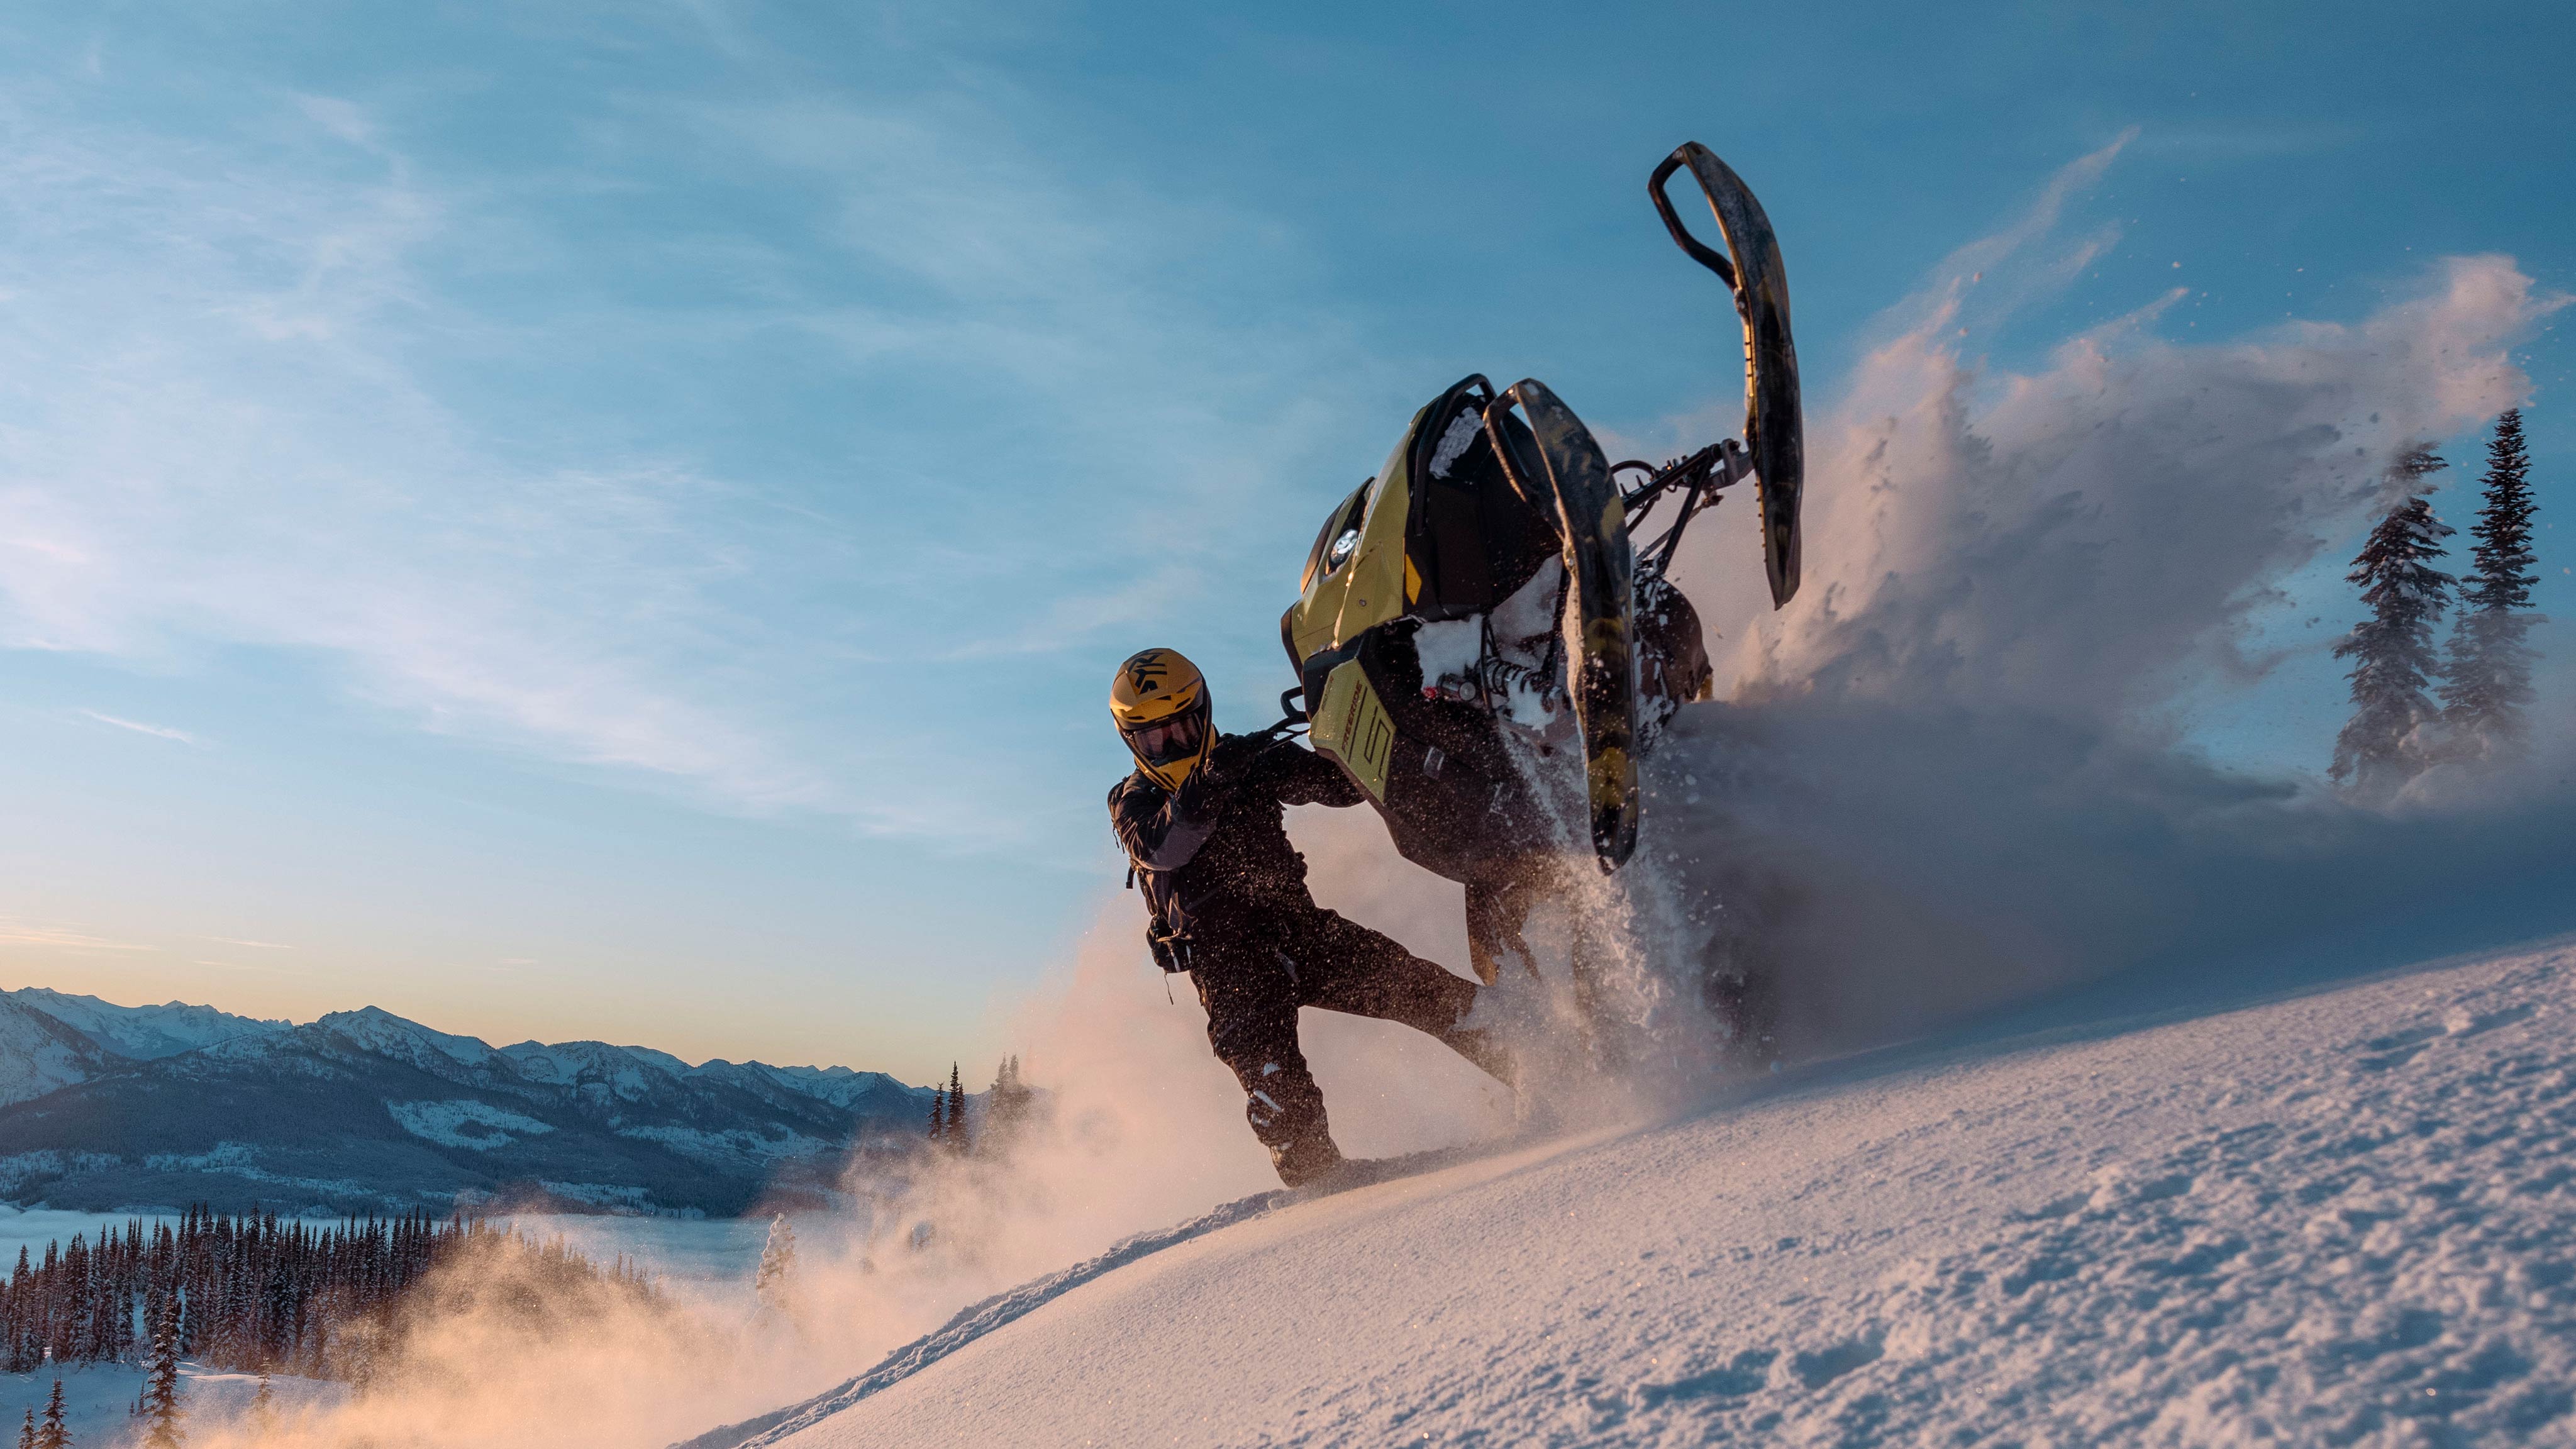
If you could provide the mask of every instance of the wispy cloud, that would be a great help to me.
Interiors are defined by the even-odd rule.
[[[28,922],[0,915],[0,945],[28,946],[87,951],[152,952],[161,949],[152,945],[119,941],[65,926]]]
[[[82,709],[81,713],[94,721],[126,730],[190,745],[200,744],[198,737],[184,730],[129,720],[94,710]]]
[[[423,729],[606,772],[731,812],[825,812],[870,833],[987,842],[1027,837],[1033,817],[1005,772],[922,765],[943,756],[1013,757],[1012,731],[1052,733],[1007,710],[930,724],[900,704],[924,672],[1013,656],[1022,693],[1117,630],[1227,587],[1225,572],[1182,558],[1135,570],[1131,542],[1183,507],[1248,534],[1287,503],[1268,487],[1304,420],[1271,407],[1264,381],[1308,370],[1329,315],[1268,331],[1207,268],[1271,277],[1279,238],[1250,220],[1069,163],[1023,96],[978,75],[889,98],[817,82],[748,29],[734,38],[743,80],[639,110],[614,94],[588,97],[597,121],[656,138],[531,174],[463,176],[420,143],[416,96],[338,98],[248,87],[235,126],[210,136],[155,133],[87,92],[30,85],[0,99],[13,146],[0,159],[0,366],[24,381],[0,415],[0,646],[182,665],[219,652],[316,660],[353,695]],[[738,423],[691,434],[649,414],[718,406],[724,387],[761,394],[793,383],[843,403],[812,407],[792,448],[746,445]],[[565,198],[642,190],[698,197],[706,206],[598,249]],[[790,221],[757,225],[727,200],[749,177]],[[617,290],[640,277],[671,301],[645,308]],[[518,418],[514,381],[546,398]],[[1259,359],[1225,375],[1206,358]]]
[[[203,936],[198,939],[246,948],[266,950],[292,950],[297,948],[286,944],[243,939],[209,936]]]

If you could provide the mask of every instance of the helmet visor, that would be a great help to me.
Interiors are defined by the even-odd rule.
[[[1205,741],[1208,717],[1204,709],[1191,709],[1177,715],[1121,730],[1136,756],[1149,765],[1162,766],[1195,756]]]

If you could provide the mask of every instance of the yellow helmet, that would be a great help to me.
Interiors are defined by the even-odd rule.
[[[1130,657],[1117,668],[1110,701],[1113,719],[1144,773],[1166,789],[1177,789],[1208,756],[1215,742],[1208,691],[1202,672],[1176,650],[1151,647]]]

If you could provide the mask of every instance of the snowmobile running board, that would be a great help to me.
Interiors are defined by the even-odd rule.
[[[1650,198],[1675,242],[1688,255],[1716,274],[1730,289],[1744,332],[1747,407],[1744,441],[1757,482],[1766,569],[1775,609],[1785,605],[1798,589],[1801,570],[1800,504],[1803,487],[1803,442],[1798,371],[1791,330],[1784,262],[1767,216],[1741,177],[1701,144],[1686,141],[1655,169],[1649,183]],[[1731,258],[1703,244],[1686,228],[1665,190],[1670,177],[1687,166],[1708,202]]]

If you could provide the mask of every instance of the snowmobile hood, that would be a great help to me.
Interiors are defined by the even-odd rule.
[[[1310,565],[1304,592],[1283,621],[1283,633],[1295,658],[1301,663],[1324,651],[1341,647],[1365,630],[1402,616],[1421,585],[1406,553],[1406,529],[1410,505],[1409,461],[1417,434],[1430,408],[1418,410],[1375,480],[1329,518]],[[1353,502],[1361,508],[1356,520],[1349,515]]]

